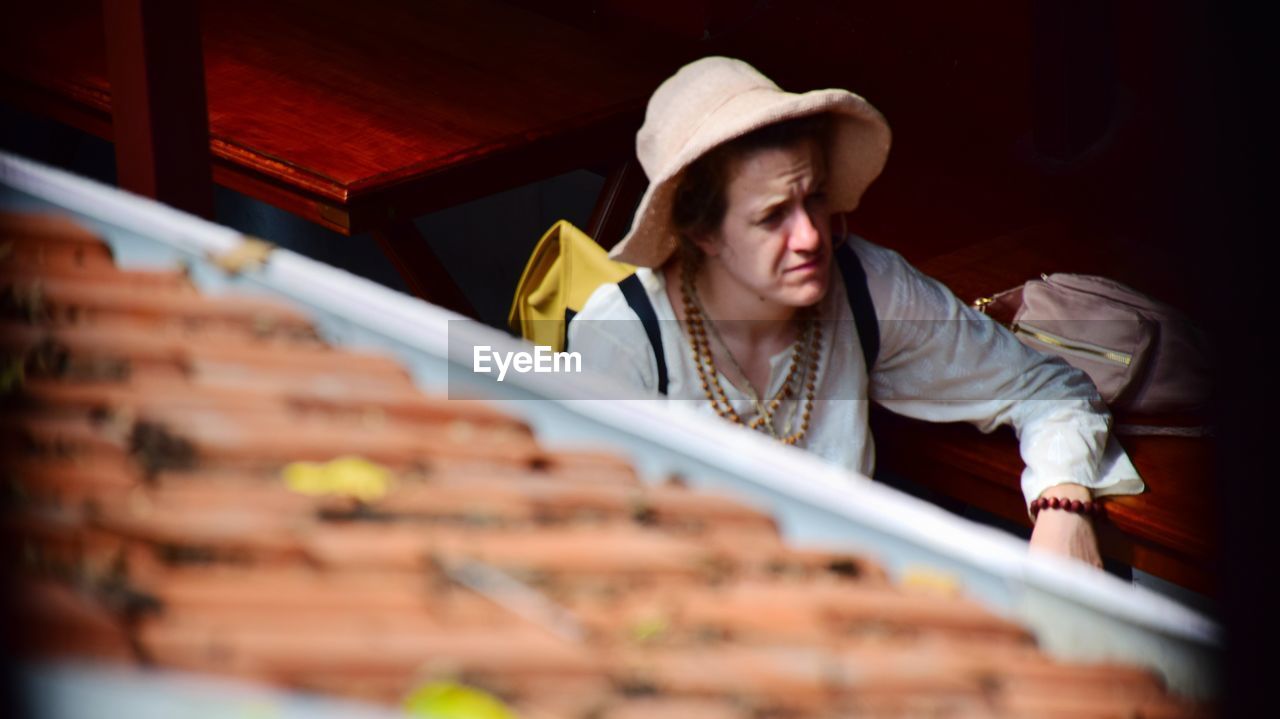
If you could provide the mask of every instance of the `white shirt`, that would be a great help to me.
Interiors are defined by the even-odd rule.
[[[1028,504],[1053,484],[1074,483],[1089,487],[1095,496],[1142,493],[1144,484],[1124,451],[1109,433],[1111,417],[1088,376],[1063,361],[1026,347],[1001,325],[959,301],[943,284],[922,274],[897,253],[852,235],[848,240],[862,263],[881,332],[878,358],[869,376],[840,273],[832,261],[832,281],[819,309],[825,335],[820,353],[817,390],[809,428],[799,446],[868,477],[874,473],[874,444],[868,428],[868,399],[904,416],[939,422],[968,421],[985,433],[1010,423],[1017,433],[1025,466],[1020,485]],[[657,398],[657,365],[645,331],[614,282],[599,287],[570,324],[568,348],[581,354],[583,367],[617,378],[625,387]],[[667,296],[663,274],[642,267],[636,271],[657,315],[668,373],[667,402],[682,402],[715,415],[701,387],[689,344]],[[780,390],[791,362],[790,347],[771,358],[770,384],[763,396],[772,398]],[[720,383],[735,410],[743,419],[755,416],[751,400],[720,373]],[[799,401],[785,402],[778,415],[794,418],[792,430],[799,425]]]

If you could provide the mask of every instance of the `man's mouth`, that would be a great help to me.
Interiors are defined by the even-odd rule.
[[[792,267],[784,271],[785,274],[815,270],[820,266],[822,259],[821,257],[817,257],[803,264]]]

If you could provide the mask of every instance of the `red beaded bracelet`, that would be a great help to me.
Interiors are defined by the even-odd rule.
[[[1057,509],[1090,517],[1101,517],[1104,513],[1102,504],[1091,500],[1085,501],[1054,497],[1050,498],[1041,497],[1032,501],[1029,508],[1033,517],[1037,516],[1041,509]]]

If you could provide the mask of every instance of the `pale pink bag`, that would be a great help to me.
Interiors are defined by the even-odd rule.
[[[1180,311],[1108,278],[1057,272],[974,303],[976,308],[997,316],[1013,314],[1010,328],[1023,343],[1045,353],[1057,355],[1089,375],[1110,407],[1130,415],[1173,414],[1200,414],[1206,409],[1211,389],[1210,349],[1205,335]]]

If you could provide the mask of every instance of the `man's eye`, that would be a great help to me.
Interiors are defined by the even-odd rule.
[[[759,220],[758,224],[763,225],[776,225],[784,218],[784,211],[780,208],[776,208],[768,213]]]

